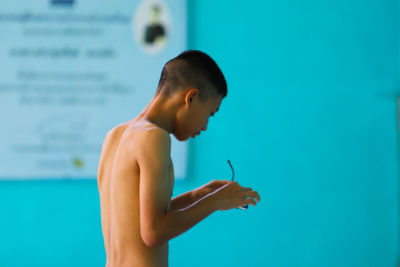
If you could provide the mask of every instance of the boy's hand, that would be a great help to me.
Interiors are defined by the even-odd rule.
[[[250,204],[254,206],[260,201],[260,197],[258,193],[250,188],[242,187],[235,180],[234,182],[228,181],[226,184],[221,186],[212,193],[217,201],[217,210],[227,210],[235,208],[239,208],[246,205]]]

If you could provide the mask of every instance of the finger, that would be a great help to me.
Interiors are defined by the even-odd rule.
[[[248,187],[244,187],[240,190],[243,192],[247,192],[252,191],[252,189]]]
[[[256,198],[258,203],[260,201],[260,197],[258,193],[255,191],[247,191],[249,192],[245,192],[245,197],[248,198],[246,197]]]
[[[246,198],[245,200],[244,198],[243,204],[250,204],[254,206],[256,206],[256,201],[252,198]]]

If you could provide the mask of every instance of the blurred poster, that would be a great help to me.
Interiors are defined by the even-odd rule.
[[[0,124],[0,179],[19,179],[96,178],[101,145],[107,131],[118,124],[128,121],[137,115],[151,99],[154,94],[164,63],[186,49],[186,5],[184,0],[115,0],[111,1],[79,0],[8,0],[0,2]],[[177,178],[185,178],[187,144],[179,142],[173,138],[172,157]]]

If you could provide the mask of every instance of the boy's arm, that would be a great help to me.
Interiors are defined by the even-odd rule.
[[[170,138],[167,132],[160,129],[156,129],[147,132],[144,137],[141,147],[137,149],[140,172],[140,185],[139,189],[140,213],[140,225],[142,240],[150,247],[158,246],[179,235],[186,231],[218,209],[216,200],[212,194],[206,195],[185,208],[178,210],[168,210],[168,204],[170,200],[168,181],[169,168],[170,162]],[[181,204],[192,199],[190,193],[180,198]]]
[[[170,211],[176,211],[187,207],[191,205],[208,194],[213,192],[222,186],[230,182],[227,180],[212,180],[212,181],[195,189],[182,194],[172,199],[171,202]]]
[[[193,195],[195,190],[192,190],[177,196],[172,199],[171,198],[171,203],[169,211],[176,211],[184,208],[187,207],[195,202],[196,200]]]
[[[158,246],[163,244],[186,231],[213,213],[218,210],[226,210],[250,204],[256,205],[255,199],[260,199],[258,193],[250,188],[246,188],[242,187],[235,182],[214,180],[202,187],[201,192],[208,193],[187,207],[177,210],[169,210],[168,205],[170,201],[169,183],[170,153],[170,139],[169,135],[166,131],[159,129],[155,129],[145,133],[142,140],[137,140],[136,144],[142,144],[139,146],[135,146],[135,153],[140,171],[139,195],[140,215],[140,226],[141,236],[146,245],[150,247]]]

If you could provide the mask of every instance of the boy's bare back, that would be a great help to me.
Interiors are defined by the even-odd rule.
[[[107,267],[122,266],[168,266],[168,242],[158,246],[150,247],[144,243],[141,233],[140,224],[140,182],[141,176],[138,161],[147,159],[141,159],[145,148],[148,157],[153,157],[156,152],[149,151],[148,139],[160,138],[159,142],[163,143],[167,151],[170,146],[165,136],[169,134],[152,123],[141,121],[132,121],[120,125],[110,130],[104,141],[98,169],[98,187],[100,195],[102,229],[107,257]],[[161,194],[160,198],[169,194],[169,201],[172,194],[174,179],[173,167],[171,159],[165,155],[156,155],[157,160],[162,159],[161,166],[168,166],[168,177],[165,177],[165,193]],[[166,203],[163,199],[160,203]]]

